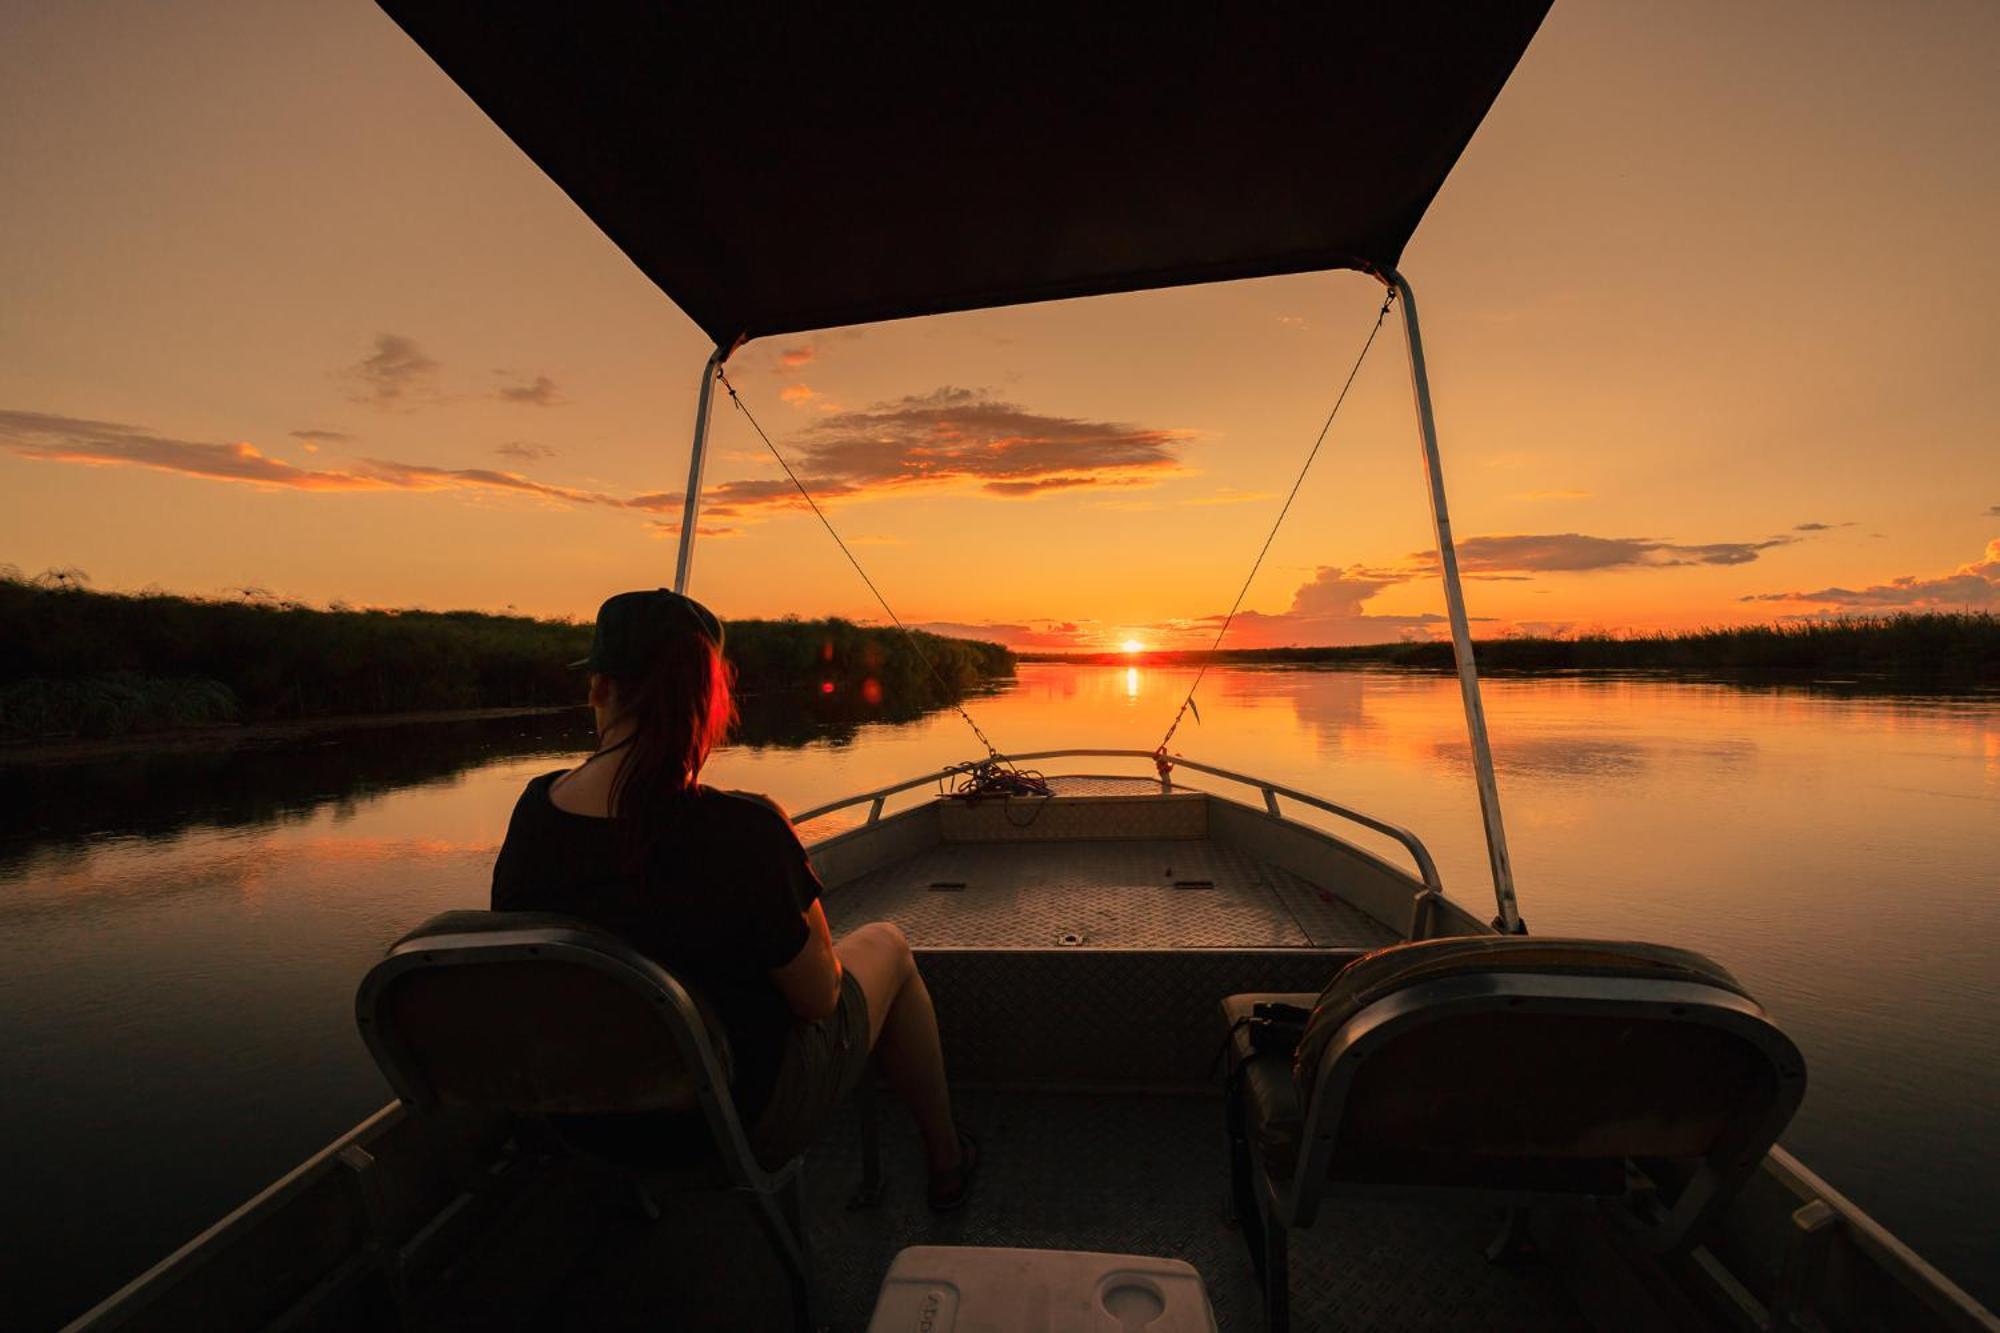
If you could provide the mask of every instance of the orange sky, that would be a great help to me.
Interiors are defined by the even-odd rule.
[[[588,614],[607,592],[671,580],[674,519],[704,339],[376,9],[301,3],[8,5],[0,18],[0,563],[86,569],[98,586],[217,593],[248,586],[308,600]],[[1403,266],[1421,297],[1452,505],[1481,628],[1654,628],[1896,606],[1995,606],[2000,577],[2000,263],[1990,239],[2000,232],[2000,8],[1980,3],[1654,6],[1560,2],[1411,244]],[[1381,300],[1372,279],[1335,273],[908,321],[746,346],[731,374],[907,621],[970,626],[1026,646],[1182,641],[1228,605]],[[1441,610],[1400,337],[1392,324],[1377,344],[1229,642],[1344,642],[1433,632]],[[695,590],[727,616],[874,612],[873,601],[810,518],[772,499],[781,475],[727,404],[719,408]]]

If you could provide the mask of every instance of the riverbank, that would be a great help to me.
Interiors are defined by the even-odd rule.
[[[1475,656],[1481,672],[1535,674],[1600,671],[1638,671],[1695,677],[1734,674],[1774,678],[1849,675],[1920,689],[1981,689],[2000,686],[2000,618],[1988,612],[1937,612],[1698,630],[1676,634],[1636,635],[1521,636],[1474,640]],[[1335,647],[1305,647],[1081,654],[1021,654],[1022,660],[1104,664],[1340,665],[1450,671],[1455,664],[1448,640]]]
[[[283,722],[210,724],[108,737],[73,736],[0,742],[0,768],[77,764],[136,755],[221,751],[248,746],[294,745],[316,736],[416,726],[502,721],[514,718],[541,718],[582,711],[582,705],[553,705],[536,707],[441,710],[407,713],[344,715]]]
[[[105,593],[74,585],[0,578],[0,743],[55,743],[205,733],[238,725],[347,722],[364,717],[420,718],[428,714],[565,707],[578,701],[582,684],[571,664],[588,653],[592,627],[578,622],[466,611],[324,608],[264,599],[200,599],[164,593]],[[1014,656],[999,644],[859,626],[839,619],[729,621],[726,650],[744,692],[809,687],[904,711],[940,706],[1013,673]]]

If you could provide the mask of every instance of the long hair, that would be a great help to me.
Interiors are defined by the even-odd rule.
[[[677,815],[680,798],[693,791],[710,753],[725,738],[736,717],[732,688],[733,671],[709,637],[684,633],[663,644],[642,672],[613,677],[619,720],[631,723],[631,743],[611,785],[610,806],[630,868],[642,868],[654,843]]]

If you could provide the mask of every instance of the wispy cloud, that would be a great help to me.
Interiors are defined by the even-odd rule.
[[[395,489],[408,490],[489,489],[539,497],[568,504],[586,504],[623,508],[636,507],[632,501],[602,493],[536,482],[511,472],[489,469],[452,469],[380,459],[365,459],[361,461],[360,475]]]
[[[1436,575],[1435,556],[1419,551],[1389,566],[1321,566],[1294,593],[1289,608],[1281,612],[1242,611],[1232,621],[1223,647],[1261,647],[1362,644],[1434,637],[1443,632],[1447,617],[1435,612],[1400,614],[1373,611],[1370,604],[1385,591]],[[1735,565],[1755,561],[1763,550],[1801,540],[1787,535],[1758,541],[1681,544],[1645,538],[1606,538],[1574,533],[1470,536],[1456,546],[1467,578],[1524,582],[1539,573],[1653,569],[1697,565]],[[1136,627],[1143,640],[1155,646],[1207,648],[1223,618],[1218,613]],[[1049,644],[1043,631],[1034,643],[1006,639],[1015,646],[1098,648],[1101,635],[1092,632],[1069,644]]]
[[[778,354],[778,363],[781,368],[789,370],[797,369],[813,362],[817,356],[817,349],[810,344],[796,347],[784,349]]]
[[[1016,650],[1063,651],[1082,651],[1098,646],[1100,631],[1097,622],[1040,620],[1027,622],[979,622],[933,621],[916,624],[914,628],[941,635],[998,642]]]
[[[0,445],[19,455],[39,460],[94,465],[131,465],[215,480],[303,490],[380,490],[385,483],[349,472],[305,469],[268,456],[248,443],[214,443],[183,441],[122,424],[31,412],[0,410]]]
[[[1359,566],[1321,567],[1295,591],[1290,609],[1277,613],[1241,611],[1230,624],[1223,648],[1358,644],[1428,637],[1446,620],[1441,614],[1373,614],[1366,604],[1382,591],[1409,581],[1413,574],[1402,570],[1380,570]],[[1094,621],[964,622],[931,622],[921,626],[934,632],[997,640],[1017,649],[1057,651],[1102,650],[1129,636],[1157,649],[1206,649],[1213,642],[1223,617],[1217,613],[1119,627]]]
[[[289,432],[290,437],[314,444],[337,444],[350,442],[354,437],[348,434],[336,431],[320,429],[298,429]]]
[[[436,384],[440,363],[422,351],[413,339],[400,334],[383,333],[376,336],[373,352],[342,371],[340,377],[346,382],[350,400],[385,410],[410,410],[439,400]]]
[[[1792,530],[1796,532],[1814,533],[1856,526],[1855,521],[1845,521],[1834,523],[1814,521],[1795,524]]]
[[[1551,534],[1508,534],[1467,537],[1456,544],[1461,568],[1469,572],[1523,574],[1705,565],[1738,565],[1755,561],[1763,551],[1796,543],[1799,537],[1779,536],[1757,541],[1681,544],[1639,537],[1608,538],[1571,532]],[[1435,567],[1435,555],[1419,551],[1408,558],[1427,567]]]
[[[513,441],[494,448],[493,453],[526,461],[539,461],[555,456],[557,452],[553,447],[524,441]]]
[[[307,469],[267,455],[248,442],[224,443],[182,440],[123,424],[24,411],[0,410],[0,446],[18,455],[39,460],[99,466],[134,466],[208,480],[299,491],[436,491],[453,490],[507,492],[562,503],[651,510],[647,497],[623,499],[597,492],[539,483],[509,472],[487,469],[453,469],[375,458],[358,460],[346,469]]]
[[[565,405],[571,401],[547,374],[537,374],[530,379],[510,371],[496,370],[494,374],[510,381],[499,386],[493,396],[504,402],[525,406],[548,407]]]
[[[1984,516],[1991,517],[2000,517],[2000,504],[1990,505]]]
[[[784,386],[779,393],[780,400],[789,404],[802,405],[810,402],[821,396],[814,390],[802,382]]]
[[[1830,586],[1814,590],[1760,593],[1741,597],[1743,602],[1784,602],[1814,606],[1823,611],[1908,611],[1994,608],[2000,601],[2000,538],[1989,542],[1981,559],[1966,563],[1950,573],[1931,577],[1908,575],[1857,588]]]

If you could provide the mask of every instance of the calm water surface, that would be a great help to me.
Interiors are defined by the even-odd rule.
[[[485,904],[491,862],[519,786],[588,746],[579,717],[332,735],[282,749],[0,773],[0,1106],[0,1283],[11,1319],[52,1326],[127,1279],[387,1100],[350,1018],[354,983],[390,940],[433,911]],[[2000,735],[1995,700],[1854,698],[1648,681],[1497,680],[1486,691],[1523,912],[1535,932],[1624,935],[1686,945],[1721,959],[1771,1008],[1807,1053],[1812,1089],[1785,1141],[1817,1170],[1990,1304],[2000,1295]],[[1442,677],[1285,669],[1212,671],[1176,745],[1189,755],[1326,795],[1417,830],[1433,849],[1452,897],[1490,914],[1483,847],[1454,682]],[[1002,693],[970,704],[998,745],[1017,751],[1071,747],[1152,748],[1189,678],[1186,671],[1031,665]],[[714,761],[713,782],[767,792],[795,810],[971,757],[971,734],[948,712],[903,725],[822,726],[809,744],[731,748]],[[1102,759],[1049,769],[1117,771]]]

